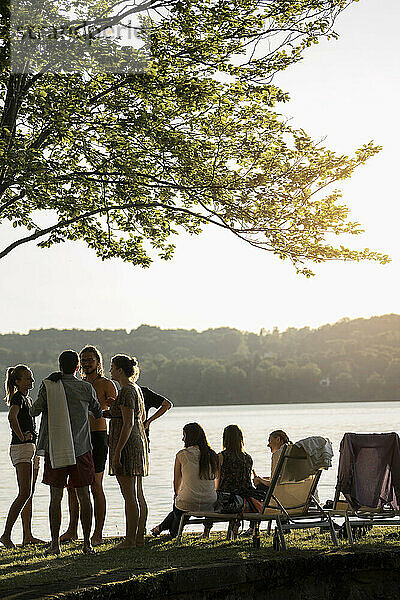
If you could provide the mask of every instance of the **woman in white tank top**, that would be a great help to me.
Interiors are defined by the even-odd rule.
[[[183,439],[185,447],[176,454],[174,469],[174,502],[173,509],[159,526],[153,528],[152,533],[155,537],[165,530],[169,530],[171,537],[176,537],[178,529],[180,518],[184,511],[212,511],[217,498],[215,487],[215,478],[218,473],[218,456],[209,445],[204,431],[198,423],[189,423],[183,427]]]

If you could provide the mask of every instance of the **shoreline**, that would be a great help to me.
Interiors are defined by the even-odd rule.
[[[383,400],[371,399],[356,400],[358,399],[344,401],[338,400],[321,401],[320,399],[316,400],[309,400],[305,402],[277,402],[267,404],[263,403],[255,403],[249,404],[241,403],[217,404],[213,403],[207,404],[208,403],[194,405],[184,404],[174,404],[174,410],[179,409],[198,408],[207,408],[212,407],[216,408],[225,407],[259,407],[263,406],[267,407],[284,406],[302,406],[311,404],[313,405],[318,404],[322,406],[330,404],[346,405],[353,404],[389,403],[400,402],[400,398],[398,399]],[[8,413],[9,407],[5,404],[0,406],[0,413]]]

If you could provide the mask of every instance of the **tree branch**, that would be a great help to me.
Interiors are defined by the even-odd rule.
[[[158,208],[162,208],[168,211],[187,214],[195,218],[218,226],[225,229],[231,229],[230,227],[216,221],[206,215],[202,215],[185,208],[167,205],[158,202],[144,203],[137,203],[132,202],[116,206],[109,206],[108,209],[102,208],[84,213],[70,219],[60,221],[52,226],[39,230],[32,234],[24,238],[17,240],[5,248],[0,254],[0,259],[4,257],[12,251],[21,245],[38,239],[52,232],[69,226],[84,219],[86,220],[96,215],[110,211],[139,208],[141,209]]]

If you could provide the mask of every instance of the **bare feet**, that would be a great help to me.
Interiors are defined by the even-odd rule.
[[[61,554],[61,550],[59,545],[51,543],[45,554],[48,555],[59,555]]]
[[[0,542],[6,548],[11,549],[15,548],[15,546],[11,540],[11,538],[6,536],[3,534],[0,538]]]
[[[151,534],[155,537],[156,537],[161,534],[160,528],[161,527],[157,526],[155,527],[151,530]]]
[[[114,546],[114,549],[119,549],[134,548],[136,547],[134,542],[131,542],[127,540],[123,540],[123,541]]]
[[[30,536],[32,537],[26,538],[24,539],[22,543],[23,546],[30,545],[44,544],[47,543],[43,540]]]
[[[98,546],[104,543],[102,537],[96,537],[94,536],[91,538],[91,542],[92,546]]]
[[[72,531],[68,530],[62,534],[60,538],[60,542],[64,542],[77,540],[78,538],[77,532],[76,531]]]

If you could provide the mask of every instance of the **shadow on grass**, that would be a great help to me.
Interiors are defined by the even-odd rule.
[[[381,551],[400,547],[399,535],[377,532],[369,533],[365,538],[352,547],[345,541],[340,542],[339,548],[333,547],[329,536],[316,533],[294,531],[287,535],[288,551],[274,551],[272,547],[272,536],[261,535],[261,549],[253,549],[251,538],[239,538],[233,541],[227,541],[223,533],[215,533],[208,539],[202,539],[196,534],[185,534],[182,544],[163,536],[156,538],[146,538],[145,548],[129,549],[113,549],[119,539],[108,540],[104,545],[96,547],[96,553],[92,555],[83,555],[81,551],[81,542],[71,542],[62,546],[62,554],[58,556],[46,556],[46,547],[29,547],[13,550],[3,550],[0,556],[0,597],[11,596],[20,591],[18,598],[38,597],[39,588],[46,588],[46,594],[70,590],[79,587],[88,587],[110,582],[124,581],[136,577],[149,577],[161,571],[192,566],[203,566],[220,562],[238,562],[260,558],[278,560],[292,559],[299,556],[306,558],[321,554],[329,554],[338,552]]]
[[[250,540],[225,541],[222,536],[216,534],[208,540],[203,540],[192,533],[184,536],[184,544],[162,538],[147,538],[145,548],[115,550],[113,547],[118,540],[112,540],[96,548],[96,553],[90,556],[81,554],[81,542],[72,542],[63,546],[61,556],[47,556],[45,547],[35,547],[4,551],[0,560],[0,590],[23,589],[30,587],[58,585],[61,578],[70,588],[76,586],[77,581],[84,582],[88,585],[95,585],[105,580],[109,581],[129,579],[137,575],[151,574],[173,568],[201,565],[234,559],[241,560],[253,556],[259,556],[260,551],[273,555],[272,547],[259,550],[252,549]]]

